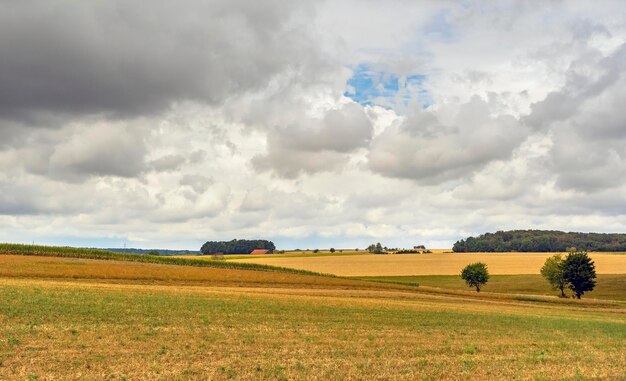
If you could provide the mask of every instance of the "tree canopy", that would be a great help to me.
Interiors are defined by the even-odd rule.
[[[478,262],[467,265],[462,271],[461,274],[461,278],[466,282],[468,286],[476,288],[476,292],[480,292],[481,286],[487,283],[490,277],[487,269],[487,265],[481,262]]]
[[[471,237],[456,242],[453,247],[453,252],[564,252],[572,248],[585,251],[626,251],[626,234],[579,233],[572,232],[534,230],[513,230],[511,231],[499,231],[495,233],[486,233],[476,237]]]
[[[264,240],[242,240],[234,239],[230,241],[207,241],[201,248],[201,252],[205,255],[217,253],[230,254],[248,254],[257,249],[262,249],[267,250],[271,253],[276,249],[274,244],[272,241]]]
[[[586,291],[592,291],[595,287],[596,284],[595,279],[596,278],[595,265],[586,252],[571,252],[565,259],[563,263],[563,278],[568,284],[568,286],[579,300]]]
[[[368,252],[375,254],[380,254],[384,253],[384,250],[380,242],[377,242],[379,243],[369,245],[367,248]]]
[[[564,261],[560,254],[557,254],[547,259],[544,264],[540,271],[541,275],[547,280],[554,289],[560,290],[562,298],[566,296],[564,290],[567,286],[567,282],[564,277],[563,272],[563,267]]]

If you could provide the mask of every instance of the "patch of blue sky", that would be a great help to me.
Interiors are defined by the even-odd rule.
[[[372,65],[366,64],[359,64],[353,70],[353,76],[347,81],[347,88],[343,95],[364,106],[370,106],[375,105],[387,108],[394,108],[398,106],[405,107],[413,103],[418,103],[421,107],[425,108],[433,103],[428,90],[424,87],[428,76],[420,74],[404,75],[377,70],[374,69]]]

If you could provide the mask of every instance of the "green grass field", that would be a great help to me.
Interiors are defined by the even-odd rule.
[[[541,275],[492,275],[488,283],[482,288],[482,292],[493,293],[544,295],[558,296],[560,292],[553,290]],[[423,286],[440,288],[448,290],[461,290],[472,291],[458,275],[426,275],[421,276],[379,277],[358,277],[358,279],[410,285],[417,284]],[[626,274],[599,274],[597,280],[597,285],[594,291],[586,293],[584,297],[589,298],[626,301]]]
[[[376,282],[275,270],[208,267],[81,258],[78,252],[74,257],[50,256],[0,255],[0,379],[5,380],[333,380],[337,379],[358,380],[435,380],[518,379],[543,380],[626,379],[626,308],[623,294],[578,300],[533,296],[539,285],[529,277],[528,298],[509,294],[518,292],[522,279],[508,276],[492,280],[499,290],[477,294],[463,290],[448,277],[420,277],[416,279],[380,279]],[[382,280],[397,282],[420,282],[420,287],[378,282]],[[611,288],[620,293],[619,278]]]

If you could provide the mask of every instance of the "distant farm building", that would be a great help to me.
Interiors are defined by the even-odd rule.
[[[260,254],[268,254],[269,252],[269,250],[261,249],[255,249],[250,253],[251,255]]]

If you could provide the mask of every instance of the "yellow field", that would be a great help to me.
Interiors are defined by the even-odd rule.
[[[274,287],[291,287],[326,288],[339,287],[378,288],[382,286],[375,283],[338,278],[276,272],[184,266],[129,262],[71,258],[6,255],[0,255],[0,278],[30,278],[73,279],[115,282],[133,282],[168,283],[181,285],[208,284],[212,286],[263,287],[270,285]],[[381,287],[396,288],[402,287],[390,284]]]
[[[373,255],[284,258],[259,258],[251,257],[232,261],[264,264],[306,270],[343,276],[400,276],[423,275],[458,275],[463,267],[470,263],[480,261],[485,262],[491,274],[511,275],[516,274],[538,274],[545,260],[554,253],[444,253],[440,251],[432,254]],[[597,274],[626,274],[626,255],[602,253],[590,253],[590,257],[595,261]]]

